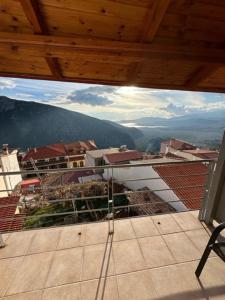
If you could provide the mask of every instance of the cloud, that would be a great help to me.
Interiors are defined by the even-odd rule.
[[[15,80],[2,78],[1,80],[0,78],[0,88],[1,90],[6,89],[12,89],[16,87],[16,83],[13,81]]]
[[[81,90],[77,90],[70,93],[70,94],[65,98],[71,102],[80,104],[84,104],[94,106],[105,106],[109,105],[113,103],[113,101],[108,98],[109,94],[110,94],[116,91],[116,88],[112,87],[97,86],[95,87],[90,87],[86,89]]]

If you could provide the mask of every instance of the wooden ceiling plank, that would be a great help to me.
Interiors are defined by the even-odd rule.
[[[224,49],[220,48],[214,48],[198,47],[187,45],[176,46],[170,45],[166,46],[153,44],[116,41],[112,41],[81,36],[70,38],[72,37],[51,36],[0,32],[0,47],[8,46],[15,50],[15,54],[19,47],[26,47],[30,51],[40,51],[41,54],[51,57],[59,57],[63,58],[63,53],[74,53],[78,50],[84,53],[102,54],[107,55],[107,53],[119,55],[149,59],[153,57],[175,60],[192,61],[203,64],[204,63],[216,65],[224,65],[225,63]],[[0,53],[1,55],[7,55],[7,53]]]
[[[48,34],[48,31],[46,26],[41,17],[40,11],[37,0],[20,0],[20,2],[23,8],[25,14],[27,18],[31,24],[33,28],[34,33],[37,34]],[[56,77],[56,79],[60,79],[62,77],[58,62],[57,62],[56,58],[47,57],[46,60],[48,66],[52,74],[52,75]]]
[[[140,41],[152,42],[156,34],[165,14],[169,5],[171,0],[155,0],[152,6],[149,8],[143,23],[143,30],[141,33],[140,37]]]
[[[192,87],[196,86],[206,79],[211,75],[217,70],[218,66],[207,65],[203,65],[198,68],[191,74],[189,78],[186,82],[185,85],[188,87]]]

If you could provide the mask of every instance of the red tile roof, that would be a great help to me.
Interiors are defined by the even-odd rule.
[[[168,158],[176,159],[181,160],[179,159],[184,160],[184,158],[173,153],[169,152],[167,153],[166,153],[165,157]]]
[[[202,149],[196,149],[194,150],[187,150],[183,151],[186,152],[203,159],[210,159],[214,160],[218,159],[219,153],[217,151]]]
[[[198,174],[207,174],[208,168],[204,164],[200,163],[182,164],[182,163],[178,165],[165,165],[157,166],[153,167],[154,169],[165,182],[185,205],[188,209],[199,209],[200,207],[202,198],[204,194],[204,185],[206,181],[206,175],[200,175],[192,176]],[[168,177],[166,176],[177,176],[179,175],[185,175],[185,177]],[[187,186],[194,186],[191,188]]]
[[[132,160],[138,160],[143,158],[143,156],[140,152],[136,151],[126,151],[122,152],[114,153],[104,155],[108,162],[114,164],[112,163],[117,163],[124,162]]]
[[[0,232],[2,232],[13,231],[22,229],[25,215],[23,214],[15,214],[16,209],[19,199],[19,197],[15,196],[8,196],[10,197],[6,197],[0,198]]]
[[[32,178],[30,179],[26,179],[21,182],[21,187],[23,187],[21,188],[26,187],[30,185],[40,185],[40,180],[37,178]]]
[[[63,143],[53,144],[41,147],[30,149],[27,153],[23,158],[22,161],[26,161],[32,158],[35,160],[38,160],[50,158],[63,156],[68,155],[78,154],[82,151],[86,152],[88,150],[95,150],[97,147],[94,142],[94,141],[89,140],[87,141],[77,141],[72,143],[66,144]]]
[[[23,158],[22,161],[26,161],[32,158],[35,160],[45,159],[48,158],[64,156],[66,155],[66,151],[64,145],[65,144],[52,144],[54,145],[49,145],[47,146],[30,149],[27,153]]]
[[[169,139],[171,140],[163,141],[162,143],[172,147],[177,150],[182,150],[195,149],[197,148],[193,145],[187,142],[181,140],[175,139]]]

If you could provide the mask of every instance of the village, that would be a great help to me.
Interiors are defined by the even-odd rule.
[[[111,218],[120,218],[190,210],[191,209],[199,209],[205,192],[205,186],[207,179],[209,164],[216,161],[218,157],[218,151],[207,149],[200,149],[187,142],[172,138],[161,143],[160,152],[156,154],[145,153],[127,149],[126,145],[122,145],[118,148],[99,149],[93,140],[75,141],[67,144],[60,143],[29,149],[25,152],[15,149],[11,149],[6,143],[2,147],[0,158],[0,170],[3,174],[0,179],[0,213],[1,217],[0,228],[2,232],[34,228],[54,226],[104,220]],[[13,174],[9,172],[18,172]]]

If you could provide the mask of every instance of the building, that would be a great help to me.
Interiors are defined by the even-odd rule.
[[[27,170],[31,170],[35,167],[39,169],[48,169],[65,168],[82,167],[84,166],[85,156],[86,151],[93,150],[97,148],[93,140],[89,140],[87,141],[78,141],[67,144],[61,143],[53,144],[28,150],[24,157],[22,158],[21,163],[22,168]]]
[[[169,152],[174,153],[174,151],[181,150],[179,151],[188,150],[193,150],[197,148],[193,145],[187,142],[173,138],[172,139],[161,142],[160,153],[164,155],[168,153]]]
[[[104,154],[103,157],[104,162],[109,165],[118,164],[123,164],[130,163],[131,159],[132,161],[137,160],[142,160],[143,158],[143,154],[135,150],[126,150],[128,151],[124,151],[116,153]]]
[[[128,150],[125,145],[118,148],[99,149],[97,150],[91,151],[87,151],[86,156],[85,162],[85,166],[98,166],[107,165],[120,164],[124,164],[128,163],[132,160],[141,160],[144,156],[139,152],[135,150]]]
[[[170,203],[170,206],[177,211],[184,211],[188,209],[180,199],[169,186],[161,177],[156,171],[152,165],[140,166],[135,167],[134,165],[139,163],[139,161],[130,161],[130,167],[122,168],[115,168],[113,171],[113,175],[114,181],[122,184],[126,187],[133,191],[139,191],[137,190],[147,189],[153,192],[162,200],[167,203]],[[177,162],[177,160],[163,158],[160,159],[144,160],[142,162],[147,164],[154,163],[160,163],[164,164],[173,162]],[[112,176],[111,170],[105,170],[103,176],[106,180]]]
[[[17,156],[17,150],[10,150],[6,144],[2,146],[2,150],[0,153],[0,172],[7,172],[20,171],[20,169]],[[21,182],[22,178],[20,173],[15,175],[6,175],[0,176],[0,196],[3,197],[10,195],[19,182]]]
[[[0,200],[0,233],[2,232],[15,231],[20,230],[23,228],[23,224],[25,215],[24,214],[20,214],[18,209],[18,205],[20,197],[14,196],[11,196],[7,197],[1,197]]]
[[[31,193],[35,193],[39,191],[41,187],[41,183],[39,178],[31,178],[29,179],[25,179],[21,182],[20,186],[21,188],[21,192],[23,195]]]
[[[97,166],[101,166],[105,164],[104,159],[104,155],[109,154],[117,153],[119,152],[119,148],[109,148],[105,149],[100,149],[89,151],[86,152],[85,162],[85,166],[90,167],[88,166],[92,167]]]
[[[204,195],[204,187],[206,183],[206,180],[208,172],[208,168],[204,163],[182,164],[177,165],[168,165],[154,166],[153,168],[158,174],[161,178],[169,187],[173,192],[184,204],[188,209],[200,209],[202,200]]]
[[[184,141],[179,140],[175,139],[171,139],[166,141],[161,142],[160,153],[164,156],[168,158],[184,159],[189,160],[197,160],[201,159],[208,160],[215,160],[215,162],[218,158],[219,152],[214,150],[204,149],[200,149],[193,145]]]

